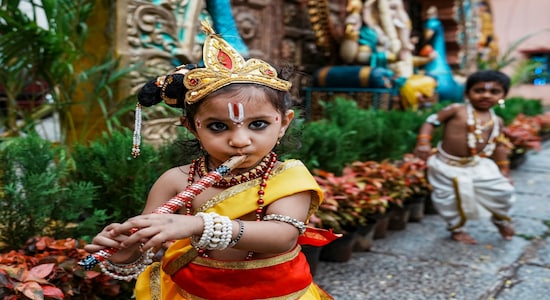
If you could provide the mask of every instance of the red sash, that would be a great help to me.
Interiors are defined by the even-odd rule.
[[[255,259],[247,261],[222,261],[198,257],[172,276],[172,280],[182,289],[184,297],[191,299],[195,298],[220,299],[259,299],[257,295],[262,295],[263,299],[277,298],[284,299],[297,299],[306,292],[312,282],[312,278],[306,258],[297,246],[294,250],[274,257],[263,259]],[[249,284],[252,277],[255,284]]]

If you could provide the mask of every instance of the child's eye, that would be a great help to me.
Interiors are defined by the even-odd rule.
[[[215,132],[219,132],[227,129],[228,128],[227,125],[221,122],[214,122],[209,124],[207,125],[209,126],[206,127]]]
[[[496,95],[500,94],[504,92],[502,89],[490,89],[488,90],[484,88],[475,88],[477,89],[473,89],[473,92],[477,94],[481,94],[487,92],[487,91],[492,94],[495,95]]]
[[[258,121],[254,121],[249,124],[249,128],[252,129],[257,130],[266,128],[269,124],[268,122],[261,120],[256,120]]]

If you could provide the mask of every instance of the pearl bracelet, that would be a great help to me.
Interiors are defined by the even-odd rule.
[[[287,223],[297,228],[299,232],[300,236],[302,234],[306,231],[306,227],[305,223],[289,216],[282,215],[278,214],[270,214],[263,217],[263,221],[268,221],[272,220]]]
[[[153,251],[150,249],[144,253],[137,259],[133,262],[125,264],[117,264],[110,261],[106,260],[100,263],[100,268],[102,272],[114,279],[121,280],[129,281],[136,278],[146,269],[148,265],[154,261],[152,259],[154,255]]]
[[[228,247],[231,242],[232,232],[233,227],[232,222],[228,217],[219,215],[215,213],[203,213],[201,212],[196,214],[203,219],[204,225],[203,233],[199,238],[194,235],[191,239],[193,246],[198,249],[217,250],[222,250]]]

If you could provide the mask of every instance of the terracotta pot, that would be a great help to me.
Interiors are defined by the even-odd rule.
[[[388,224],[388,229],[391,230],[404,230],[409,220],[410,214],[410,212],[407,206],[395,206],[392,210],[393,213],[390,218]]]
[[[306,245],[302,245],[302,252],[305,256],[310,268],[311,276],[315,276],[320,259],[320,255],[322,248],[323,247],[318,246]]]
[[[372,248],[374,237],[374,230],[376,223],[374,220],[370,222],[363,226],[359,226],[356,232],[356,241],[354,245],[353,250],[359,252],[368,251]]]
[[[337,239],[322,247],[320,255],[320,261],[342,262],[350,261],[352,255],[353,249],[356,239],[356,232],[355,231],[351,232],[343,233],[343,236]]]

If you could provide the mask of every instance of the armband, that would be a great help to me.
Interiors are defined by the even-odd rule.
[[[437,114],[431,114],[431,115],[427,117],[426,122],[435,126],[437,126],[436,127],[441,125],[441,123],[438,119],[438,118]]]
[[[295,229],[298,229],[299,233],[299,234],[303,234],[306,230],[306,225],[302,222],[288,216],[277,214],[271,214],[264,216],[263,220],[266,221],[271,221],[271,220],[283,222],[291,225],[297,228]]]

